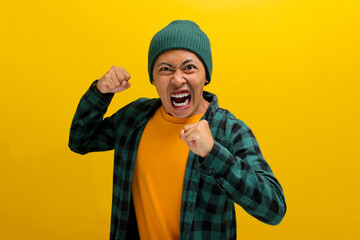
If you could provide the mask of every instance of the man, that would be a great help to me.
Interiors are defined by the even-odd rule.
[[[151,99],[141,98],[124,107],[110,117],[103,119],[105,113],[113,95],[130,87],[130,75],[122,67],[112,67],[106,74],[93,84],[81,99],[73,120],[70,133],[69,147],[76,153],[85,154],[89,152],[115,149],[114,166],[112,214],[110,239],[139,239],[165,239],[236,239],[236,220],[234,203],[238,204],[250,214],[263,222],[275,225],[281,221],[286,211],[286,205],[282,189],[262,155],[258,144],[250,129],[228,111],[218,107],[217,98],[214,94],[203,91],[204,86],[211,81],[212,63],[210,44],[208,37],[194,22],[181,20],[172,22],[153,37],[150,45],[148,57],[148,68],[150,80],[157,90],[160,99]]]

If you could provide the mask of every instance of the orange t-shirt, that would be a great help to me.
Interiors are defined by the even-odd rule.
[[[198,122],[201,118],[201,114],[185,118],[176,118],[165,113],[163,107],[160,107],[148,122],[142,135],[139,145],[135,167],[132,188],[132,193],[140,237],[142,239],[179,239],[180,235],[180,215],[184,176],[189,150],[188,146],[180,139],[179,135],[184,126],[189,124]]]

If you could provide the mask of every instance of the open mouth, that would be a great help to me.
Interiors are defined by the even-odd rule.
[[[171,94],[170,99],[171,97],[171,102],[173,106],[179,108],[179,107],[183,107],[187,106],[190,102],[191,98],[191,94],[188,92],[177,92],[179,93],[175,93]]]

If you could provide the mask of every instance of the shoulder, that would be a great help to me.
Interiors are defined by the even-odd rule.
[[[140,98],[128,104],[120,109],[114,114],[113,115],[115,125],[119,127],[123,126],[123,125],[127,127],[133,127],[144,123],[142,122],[146,121],[153,115],[157,108],[161,106],[161,100],[159,99]]]
[[[205,118],[207,119],[211,126],[212,126],[221,130],[226,130],[227,132],[230,128],[231,130],[236,132],[237,130],[244,129],[244,130],[248,129],[247,125],[241,120],[235,117],[235,115],[228,110],[223,108],[219,107],[218,103],[218,99],[216,95],[210,92],[208,92],[204,91],[203,95],[206,100],[210,103],[208,108],[205,114]]]
[[[225,137],[231,138],[235,135],[244,133],[251,132],[250,128],[241,120],[239,119],[232,113],[229,110],[219,107],[218,102],[217,96],[212,93],[204,91],[204,98],[210,103],[206,113],[205,114],[205,119],[208,120],[211,130],[212,128],[212,133],[216,133],[216,135],[220,137],[227,138]]]
[[[237,118],[229,111],[225,109],[220,108],[215,111],[214,117],[211,123],[211,127],[214,139],[221,144],[226,148],[235,154],[239,149],[248,148],[252,148],[256,153],[261,155],[261,152],[254,134],[250,128],[241,120]]]
[[[130,103],[124,107],[125,109],[129,111],[142,112],[146,112],[151,109],[155,107],[156,108],[160,100],[160,99],[157,98],[151,99],[143,97],[144,98],[140,98]]]
[[[217,107],[213,113],[213,115],[211,121],[211,125],[215,127],[219,130],[223,131],[223,132],[231,135],[236,133],[245,132],[249,131],[249,127],[241,120],[236,117],[233,113],[226,109],[218,107],[218,109]]]

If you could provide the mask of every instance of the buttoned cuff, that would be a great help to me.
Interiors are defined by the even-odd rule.
[[[114,95],[115,94],[111,93],[103,94],[96,89],[95,85],[98,80],[97,80],[93,82],[88,90],[84,95],[85,100],[91,104],[91,105],[95,106],[101,110],[101,112],[105,113]]]
[[[213,147],[210,152],[206,158],[201,158],[200,161],[200,171],[205,174],[213,176],[222,175],[226,172],[228,171],[229,167],[231,167],[231,159],[233,158],[231,153],[224,147],[220,144],[218,142],[214,141],[214,143]]]

